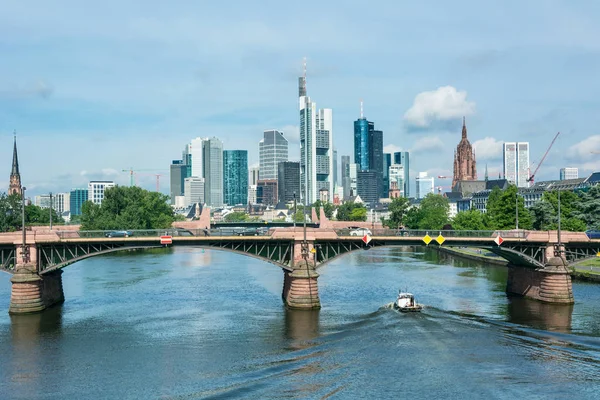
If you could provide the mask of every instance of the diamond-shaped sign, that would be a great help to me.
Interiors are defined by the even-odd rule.
[[[316,252],[316,249],[314,248],[313,248],[309,251],[313,254],[317,253]]]
[[[371,235],[370,237],[367,233],[366,235],[364,235],[362,239],[365,244],[369,244],[369,243],[371,240]]]
[[[438,244],[441,245],[442,245],[445,240],[445,239],[441,234],[435,239]]]
[[[500,236],[497,236],[494,240],[495,243],[499,246],[504,242],[504,238],[503,240]]]
[[[597,257],[600,257],[600,252],[598,252],[597,255]]]
[[[427,245],[433,240],[429,235],[425,235],[422,239],[425,243]]]

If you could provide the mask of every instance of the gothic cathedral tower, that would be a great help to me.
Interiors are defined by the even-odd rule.
[[[18,161],[16,141],[16,135],[15,133],[14,142],[13,155],[12,168],[10,176],[9,190],[8,193],[9,195],[16,194],[21,195],[22,192],[21,179],[19,171],[19,166]]]
[[[467,138],[467,132],[465,118],[463,117],[462,137],[455,152],[454,159],[454,169],[452,187],[453,190],[458,181],[467,180],[476,180],[477,178],[475,154],[469,141]]]

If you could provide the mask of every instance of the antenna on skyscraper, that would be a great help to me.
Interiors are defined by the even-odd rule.
[[[364,119],[363,101],[361,98],[360,101],[360,119]]]

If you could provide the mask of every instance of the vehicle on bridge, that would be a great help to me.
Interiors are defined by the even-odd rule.
[[[600,239],[600,230],[588,230],[585,232],[589,239]]]
[[[108,238],[124,237],[126,238],[134,235],[132,231],[112,231],[110,232],[105,233],[105,236]]]
[[[371,231],[367,228],[358,228],[351,231],[350,232],[350,236],[362,236],[360,237],[367,235],[371,236],[372,235]]]

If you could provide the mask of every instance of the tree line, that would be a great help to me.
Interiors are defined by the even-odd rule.
[[[16,194],[8,195],[5,193],[0,193],[0,231],[5,232],[17,231],[22,229],[22,224],[23,202],[20,194]],[[58,214],[54,209],[45,209],[35,205],[25,203],[25,225],[48,225],[50,221],[50,213],[52,213],[52,222],[57,225],[64,224],[64,220]]]

